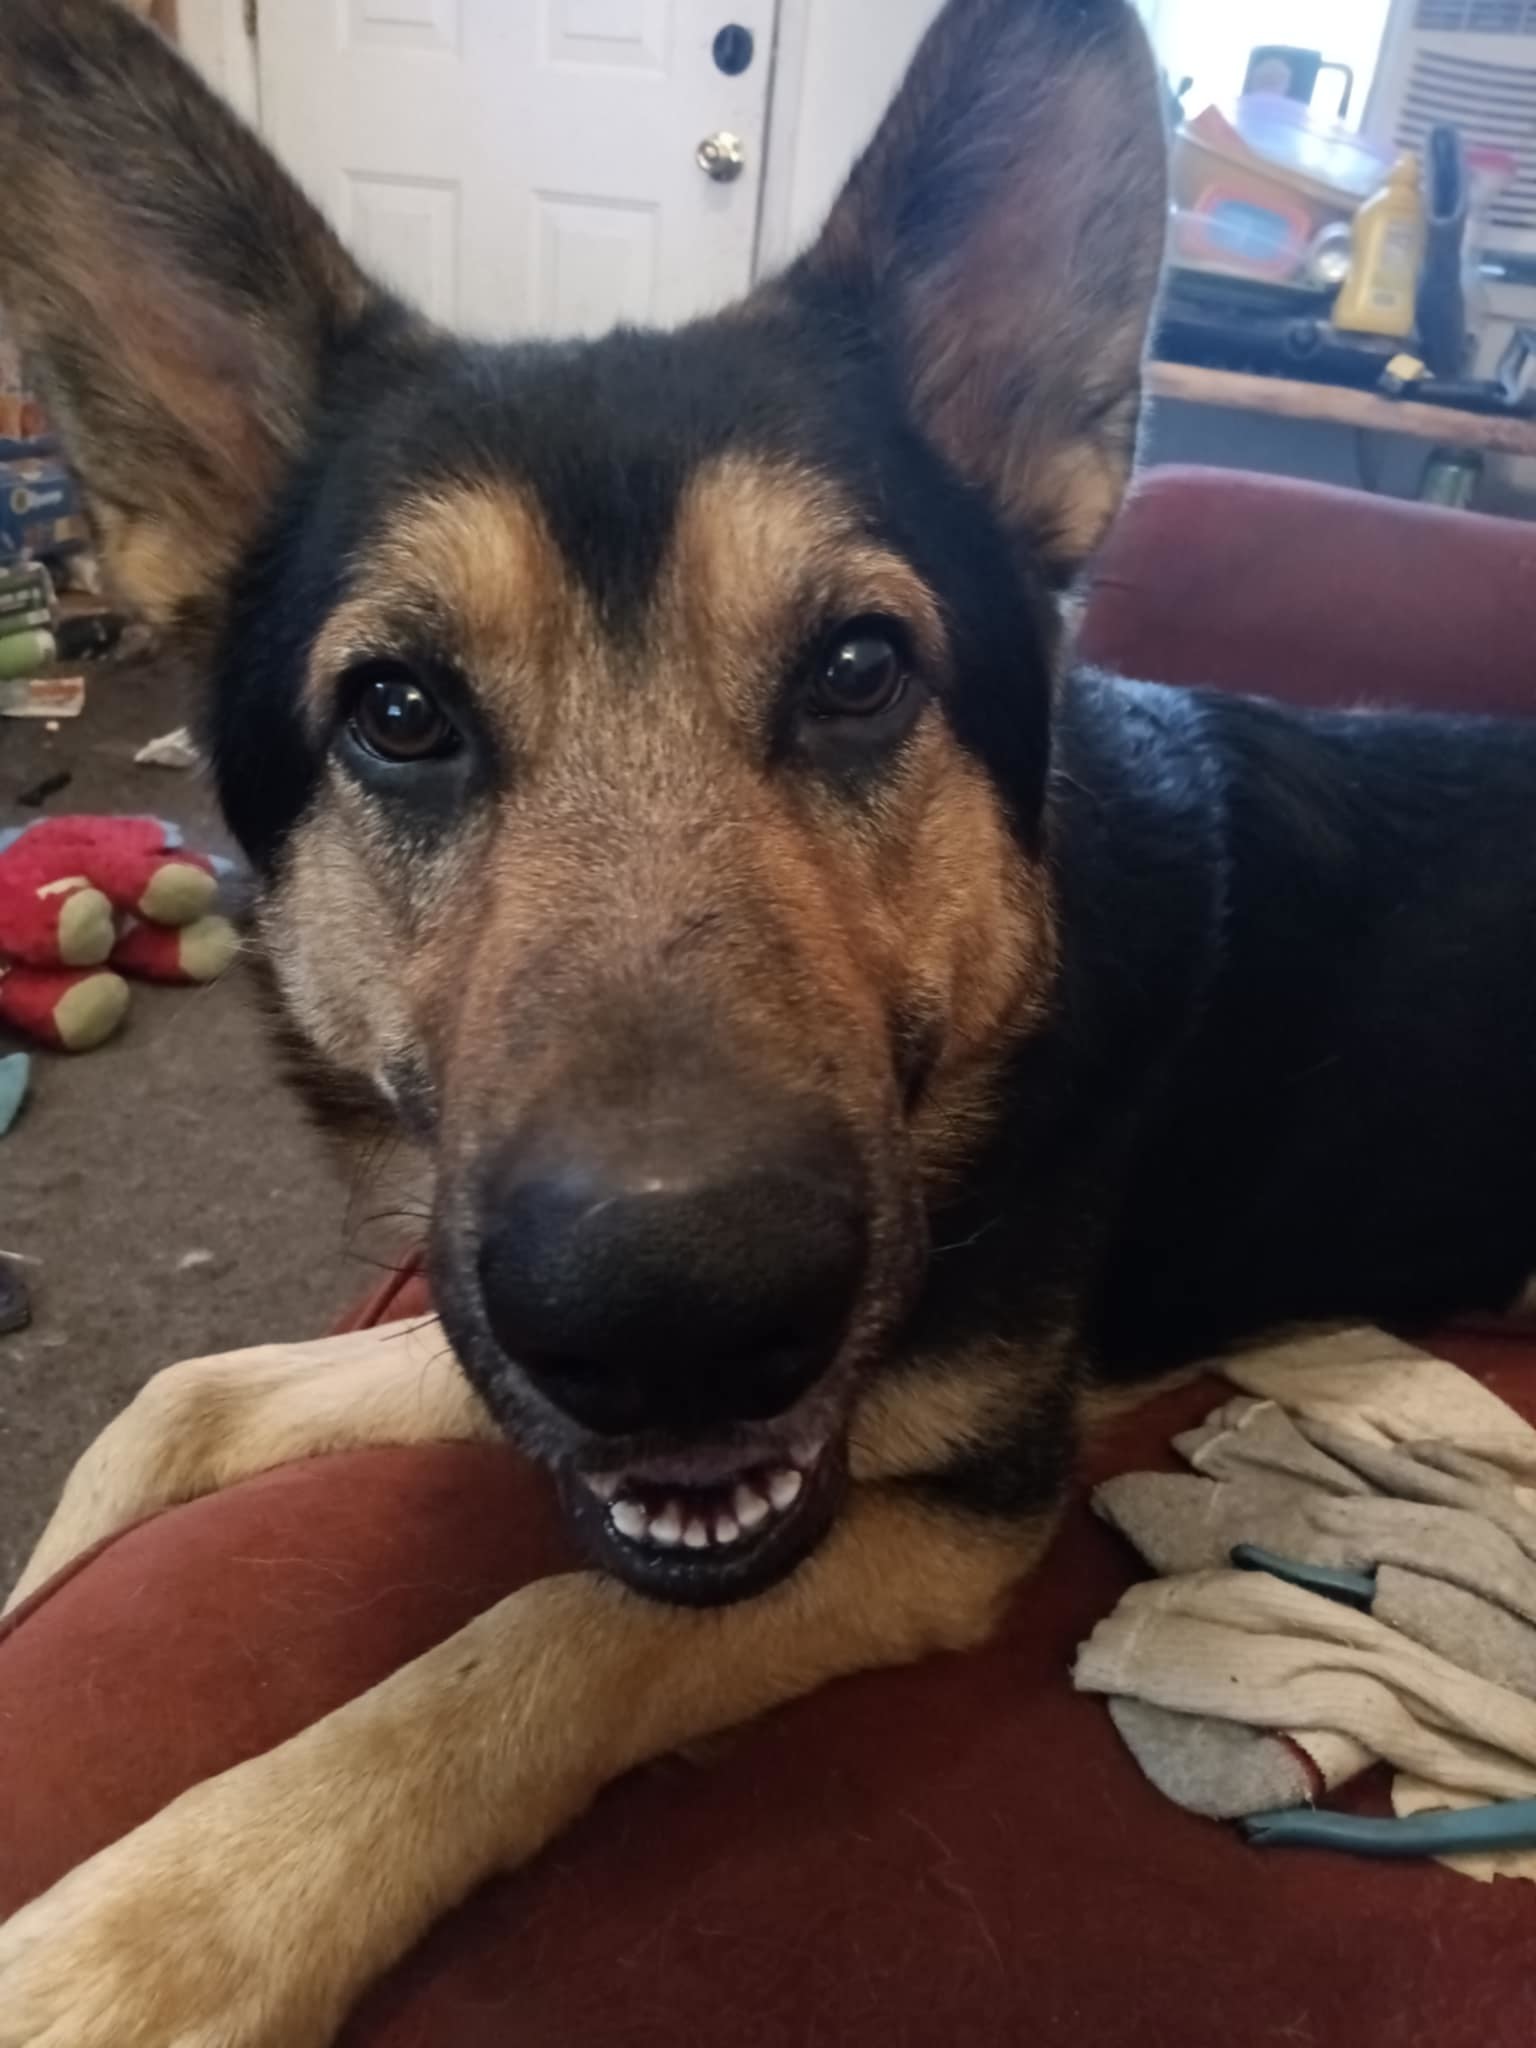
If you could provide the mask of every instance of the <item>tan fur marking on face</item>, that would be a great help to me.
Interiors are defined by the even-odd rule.
[[[986,774],[946,733],[936,791],[909,846],[898,898],[903,914],[899,943],[912,1003],[920,1015],[925,1003],[943,1019],[943,1040],[937,1066],[914,1124],[914,1141],[930,1172],[947,1172],[967,1154],[990,1120],[996,1077],[1007,1054],[1021,1037],[1042,1023],[1050,1003],[1059,965],[1055,903],[1047,870],[1022,856]]]
[[[905,624],[926,667],[941,674],[948,666],[946,636],[936,597],[908,563],[866,533],[857,514],[829,480],[791,463],[730,454],[702,467],[684,494],[657,612],[661,640],[676,656],[716,680],[735,711],[760,715],[765,697],[783,687],[787,665],[807,653],[810,636],[871,615],[890,615]]]
[[[379,873],[332,800],[296,827],[285,853],[281,878],[262,908],[261,938],[290,1016],[318,1053],[352,1075],[374,1077],[389,1060],[411,1051],[417,1034],[405,992],[411,953],[404,942],[399,911],[386,894]]]
[[[853,1419],[849,1450],[851,1475],[858,1481],[902,1479],[940,1471],[964,1454],[985,1449],[1029,1411],[1032,1395],[1060,1377],[1064,1369],[1060,1355],[1043,1350],[1026,1356],[1016,1347],[994,1343],[980,1345],[965,1355],[931,1361],[876,1381],[861,1399]]]
[[[940,1172],[965,1150],[986,1117],[997,1067],[1014,1038],[1040,1020],[1056,971],[1054,909],[1045,872],[1023,859],[987,775],[960,746],[936,709],[929,709],[899,763],[878,778],[862,806],[804,776],[786,778],[791,844],[809,842],[817,890],[795,889],[787,858],[777,862],[764,838],[765,884],[779,889],[807,959],[819,960],[828,979],[854,962],[880,1017],[899,1011],[935,1021],[941,1040],[938,1063],[913,1134],[924,1164]],[[687,494],[657,609],[659,658],[710,680],[742,719],[762,727],[764,708],[813,634],[870,614],[890,615],[908,628],[926,681],[940,689],[951,682],[947,638],[938,599],[906,561],[871,540],[833,482],[794,466],[731,455],[703,470]]]
[[[593,649],[597,636],[589,602],[570,574],[533,495],[506,483],[485,482],[442,488],[402,503],[355,572],[350,593],[319,635],[311,660],[308,691],[312,707],[326,713],[335,678],[353,663],[395,650],[402,628],[416,628],[437,653],[460,664],[483,707],[493,718],[515,718],[529,744],[538,742],[553,693],[550,685],[570,672],[576,648]]]
[[[337,682],[351,665],[379,656],[428,654],[456,665],[502,752],[510,787],[498,802],[475,803],[431,848],[399,839],[384,801],[333,766],[327,797],[295,837],[267,928],[279,980],[301,1027],[331,1058],[367,1075],[406,1053],[429,1057],[451,1105],[466,1095],[496,1101],[499,1115],[516,1115],[505,1017],[520,957],[557,937],[574,959],[597,954],[597,933],[584,939],[593,857],[585,841],[574,845],[559,802],[566,773],[581,766],[561,740],[612,667],[586,594],[574,583],[532,497],[510,484],[475,482],[425,493],[400,505],[355,571],[351,591],[316,640],[307,683],[309,717],[317,731],[330,725]],[[602,835],[601,801],[577,805],[583,828]],[[539,770],[554,758],[555,801],[547,804]],[[535,1070],[522,1047],[518,1081],[533,1083]]]
[[[316,681],[371,633],[375,589],[398,610],[400,585],[439,549],[438,603],[450,606],[468,582],[486,589],[513,536],[525,569],[524,584],[460,635],[483,649],[469,679],[498,723],[510,720],[530,753],[496,811],[476,889],[474,931],[456,916],[464,993],[452,1020],[453,1064],[461,1088],[478,1101],[537,1093],[547,1066],[570,1060],[618,1003],[634,1003],[637,1023],[671,991],[698,1015],[717,1014],[747,1072],[804,1093],[816,1068],[818,1030],[840,1051],[841,1106],[867,1121],[889,1110],[881,987],[861,969],[843,926],[861,917],[856,901],[838,910],[820,873],[822,847],[769,758],[770,712],[808,628],[877,609],[899,611],[936,664],[944,658],[936,604],[906,563],[869,543],[832,489],[801,473],[732,460],[709,468],[690,493],[639,644],[605,642],[583,592],[573,589],[541,529],[508,519],[507,499],[476,492],[414,509],[367,572],[368,594],[328,631],[316,664]],[[540,959],[566,1023],[548,1034],[535,1020],[509,1034],[508,993],[528,989],[528,961]],[[507,653],[517,635],[526,650],[530,613],[542,617],[542,642],[528,653]]]
[[[282,879],[263,908],[261,936],[290,1017],[317,1052],[349,1074],[376,1084],[398,1063],[419,1064],[426,1046],[446,1043],[464,1006],[467,965],[488,912],[483,893],[483,860],[489,820],[474,819],[433,853],[401,851],[376,801],[334,775],[330,797],[296,828],[284,857]]]

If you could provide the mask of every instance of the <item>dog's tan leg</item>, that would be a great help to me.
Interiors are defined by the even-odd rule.
[[[594,1574],[567,1575],[529,1587],[375,1690],[279,1749],[195,1790],[0,1928],[0,2048],[323,2048],[360,1992],[480,1880],[529,1858],[616,1776],[652,1757],[730,1727],[842,1674],[972,1645],[992,1630],[1006,1591],[1037,1554],[1047,1524],[999,1526],[942,1513],[895,1489],[861,1488],[821,1552],[780,1589],[737,1607],[703,1614],[647,1603]]]
[[[301,1457],[345,1448],[496,1436],[492,1423],[455,1361],[442,1327],[434,1318],[312,1343],[273,1345],[180,1364],[157,1375],[79,1460],[67,1483],[59,1505],[9,1601],[7,1612],[91,1545],[148,1516]]]

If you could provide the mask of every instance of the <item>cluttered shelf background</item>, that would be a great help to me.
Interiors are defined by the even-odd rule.
[[[1190,459],[1297,473],[1528,517],[1536,507],[1536,4],[1523,0],[1141,0],[1169,85],[1173,203],[1170,280],[1151,387],[1166,403],[1149,436],[1151,460]]]

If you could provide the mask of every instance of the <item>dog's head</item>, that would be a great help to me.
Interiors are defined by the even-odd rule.
[[[836,1512],[852,1401],[922,1286],[927,1200],[966,1153],[1008,1050],[1049,1005],[1056,945],[1041,831],[1060,591],[1106,529],[1132,462],[1143,335],[1162,249],[1163,138],[1149,55],[1125,0],[954,0],[813,249],[740,307],[672,335],[623,331],[593,345],[472,347],[426,328],[363,276],[264,153],[154,39],[105,0],[4,0],[0,8],[0,288],[46,369],[119,590],[211,664],[218,773],[229,817],[266,879],[263,935],[292,1024],[327,1068],[399,1117],[432,1158],[434,1285],[461,1360],[496,1415],[562,1475],[566,1499],[604,1563],[637,1586],[677,1599],[727,1599],[763,1585],[803,1557]]]

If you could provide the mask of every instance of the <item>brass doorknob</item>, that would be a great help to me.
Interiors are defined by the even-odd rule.
[[[746,167],[746,152],[741,138],[728,131],[720,131],[701,142],[696,153],[696,160],[700,168],[714,181],[724,184],[732,183],[741,177]]]

